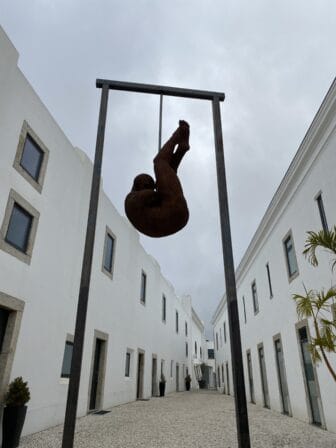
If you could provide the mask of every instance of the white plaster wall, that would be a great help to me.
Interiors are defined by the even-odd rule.
[[[320,230],[322,226],[315,197],[321,191],[329,227],[336,225],[336,211],[334,205],[334,200],[336,193],[336,180],[333,174],[336,161],[336,90],[334,85],[324,103],[329,110],[309,131],[308,137],[311,141],[296,167],[294,173],[288,180],[284,197],[277,205],[271,222],[266,225],[262,233],[256,233],[259,239],[253,241],[237,271],[237,290],[245,372],[245,384],[249,401],[249,390],[246,361],[246,351],[250,348],[252,356],[254,388],[256,403],[263,404],[257,345],[263,342],[271,409],[282,412],[277,375],[273,338],[277,334],[281,334],[292,416],[309,422],[309,413],[295,325],[298,321],[295,304],[291,296],[295,293],[304,293],[303,284],[309,289],[328,288],[335,283],[335,277],[331,272],[330,258],[327,254],[319,251],[319,267],[314,269],[302,255],[306,237],[306,230]],[[321,395],[325,427],[334,432],[336,427],[336,394],[333,393],[335,385],[325,366],[321,364],[316,369]],[[299,272],[298,276],[290,282],[288,278],[282,240],[290,229],[294,242]],[[227,309],[224,297],[222,306],[218,308],[213,319],[215,334],[227,317]],[[215,350],[217,365],[230,358],[229,345]],[[259,311],[255,316],[253,308],[251,284],[256,279],[259,304]],[[273,293],[273,298],[270,298],[266,267],[269,262]],[[245,297],[247,324],[244,323],[242,296]],[[331,364],[336,367],[336,356],[330,356]]]
[[[78,295],[91,181],[92,165],[84,153],[72,146],[16,65],[18,54],[0,27],[0,132],[1,140],[0,163],[0,219],[2,223],[10,189],[14,189],[39,211],[40,216],[31,263],[27,264],[0,250],[0,277],[1,291],[25,301],[25,307],[11,377],[23,376],[28,382],[32,394],[23,433],[28,434],[61,423],[64,417],[68,381],[60,379],[66,335],[73,334]],[[183,366],[191,371],[191,356],[185,357],[185,341],[189,340],[189,355],[191,350],[191,299],[177,297],[171,284],[162,276],[158,263],[141,247],[137,233],[117,211],[101,189],[91,282],[78,409],[78,415],[86,415],[88,407],[91,367],[95,329],[108,334],[107,353],[103,407],[108,407],[136,399],[137,349],[145,351],[144,398],[151,396],[152,354],[157,355],[159,380],[160,364],[163,359],[167,393],[176,390],[175,365],[180,364],[180,390],[184,390],[184,377]],[[49,159],[42,194],[38,192],[12,167],[21,129],[25,119],[50,151]],[[106,225],[112,230],[116,238],[113,280],[101,271]],[[147,293],[145,306],[139,302],[141,269],[147,274]],[[130,378],[124,378],[126,349],[133,350]],[[162,322],[162,293],[166,296],[167,304],[166,323]],[[175,331],[175,310],[179,312],[179,333]],[[190,331],[187,338],[183,332],[186,320]],[[171,360],[174,364],[172,378],[169,373]]]

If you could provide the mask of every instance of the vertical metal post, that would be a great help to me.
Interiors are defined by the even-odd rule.
[[[86,236],[78,301],[73,351],[71,366],[66,409],[63,433],[62,448],[73,448],[80,380],[86,319],[91,273],[97,215],[100,185],[106,119],[109,88],[106,83],[102,89],[95,154],[91,190]]]
[[[162,144],[162,116],[163,100],[163,96],[161,93],[160,98],[159,116],[159,128],[158,145],[158,152],[160,152]]]
[[[238,443],[239,448],[250,448],[250,440],[244,377],[241,341],[237,300],[235,275],[232,248],[226,180],[224,154],[219,98],[214,96],[212,101],[216,159],[218,191],[223,252],[226,290],[230,336],[235,405]]]

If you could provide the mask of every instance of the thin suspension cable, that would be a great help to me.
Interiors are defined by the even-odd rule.
[[[162,142],[162,114],[163,100],[163,96],[161,93],[160,98],[160,105],[159,110],[160,108],[159,115],[159,128],[158,145],[158,152],[160,151]]]

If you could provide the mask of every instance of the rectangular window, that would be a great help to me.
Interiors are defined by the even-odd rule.
[[[176,325],[176,333],[180,332],[179,331],[179,318],[178,311],[176,311],[176,323],[175,321]]]
[[[321,221],[323,230],[326,231],[330,230],[328,228],[328,226],[325,211],[322,196],[321,192],[316,198],[317,203],[319,211]]]
[[[144,271],[142,271],[141,276],[141,283],[140,298],[140,302],[144,304],[146,303],[146,275]]]
[[[216,333],[216,349],[218,352],[218,333]]]
[[[174,362],[175,361],[171,360],[170,371],[170,376],[172,379],[173,375],[173,366]]]
[[[163,294],[162,296],[162,320],[165,324],[166,320],[166,298]]]
[[[259,307],[258,298],[257,292],[256,281],[253,281],[251,285],[252,294],[253,304],[254,312],[256,315],[259,311]]]
[[[188,325],[186,321],[185,322],[185,336],[188,336]]]
[[[33,216],[24,209],[18,204],[14,203],[5,239],[6,242],[10,244],[17,249],[24,253],[26,253],[33,220]]]
[[[269,290],[270,298],[273,298],[273,294],[271,280],[269,265],[269,263],[267,263],[266,266],[267,276],[268,280]]]
[[[70,376],[71,363],[72,359],[73,349],[73,342],[68,340],[65,343],[65,348],[64,353],[62,366],[61,375],[62,378],[69,378]]]
[[[214,359],[214,349],[208,349],[208,359]]]
[[[126,352],[125,369],[125,377],[130,377],[130,368],[131,354],[130,352]]]
[[[111,231],[107,228],[106,227],[105,242],[104,246],[103,265],[103,269],[102,269],[106,274],[112,278],[113,266],[114,251],[115,243],[115,239]]]
[[[220,327],[220,347],[224,346],[223,345],[222,330]]]
[[[21,132],[13,166],[39,193],[41,193],[46,170],[47,162],[49,154],[49,151],[32,129],[30,127],[27,122],[24,122]]]
[[[33,207],[21,196],[12,189],[10,192],[0,233],[0,248],[6,252],[14,256],[28,264],[30,263],[39,219],[39,212]]]
[[[188,344],[186,341],[186,357],[188,357]]]
[[[244,296],[242,298],[243,304],[244,320],[245,325],[247,323],[246,310],[245,300]]]
[[[225,321],[223,326],[224,334],[224,342],[225,344],[227,340],[226,331],[226,323]]]
[[[284,240],[283,245],[284,243],[284,247],[286,259],[287,269],[288,275],[290,280],[298,273],[298,269],[296,257],[293,240],[291,234],[289,234]]]

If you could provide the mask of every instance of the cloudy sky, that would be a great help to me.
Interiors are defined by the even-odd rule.
[[[222,105],[222,119],[234,255],[237,266],[271,199],[336,73],[336,2],[332,0],[169,0],[30,0],[28,5],[25,0],[2,0],[0,4],[0,23],[20,53],[19,66],[74,146],[81,147],[92,159],[95,145],[100,92],[95,87],[95,78],[102,78],[224,92],[227,98]],[[163,137],[167,139],[181,117],[191,123],[191,150],[184,159],[179,175],[189,204],[190,220],[186,228],[176,235],[160,239],[141,238],[144,247],[159,261],[163,273],[174,285],[178,294],[187,293],[192,295],[195,309],[207,325],[224,291],[223,265],[219,227],[211,105],[204,101],[164,98]],[[152,159],[157,151],[159,100],[156,96],[119,92],[110,92],[103,175],[105,190],[122,215],[124,198],[130,188],[133,177],[140,172],[152,172]]]

